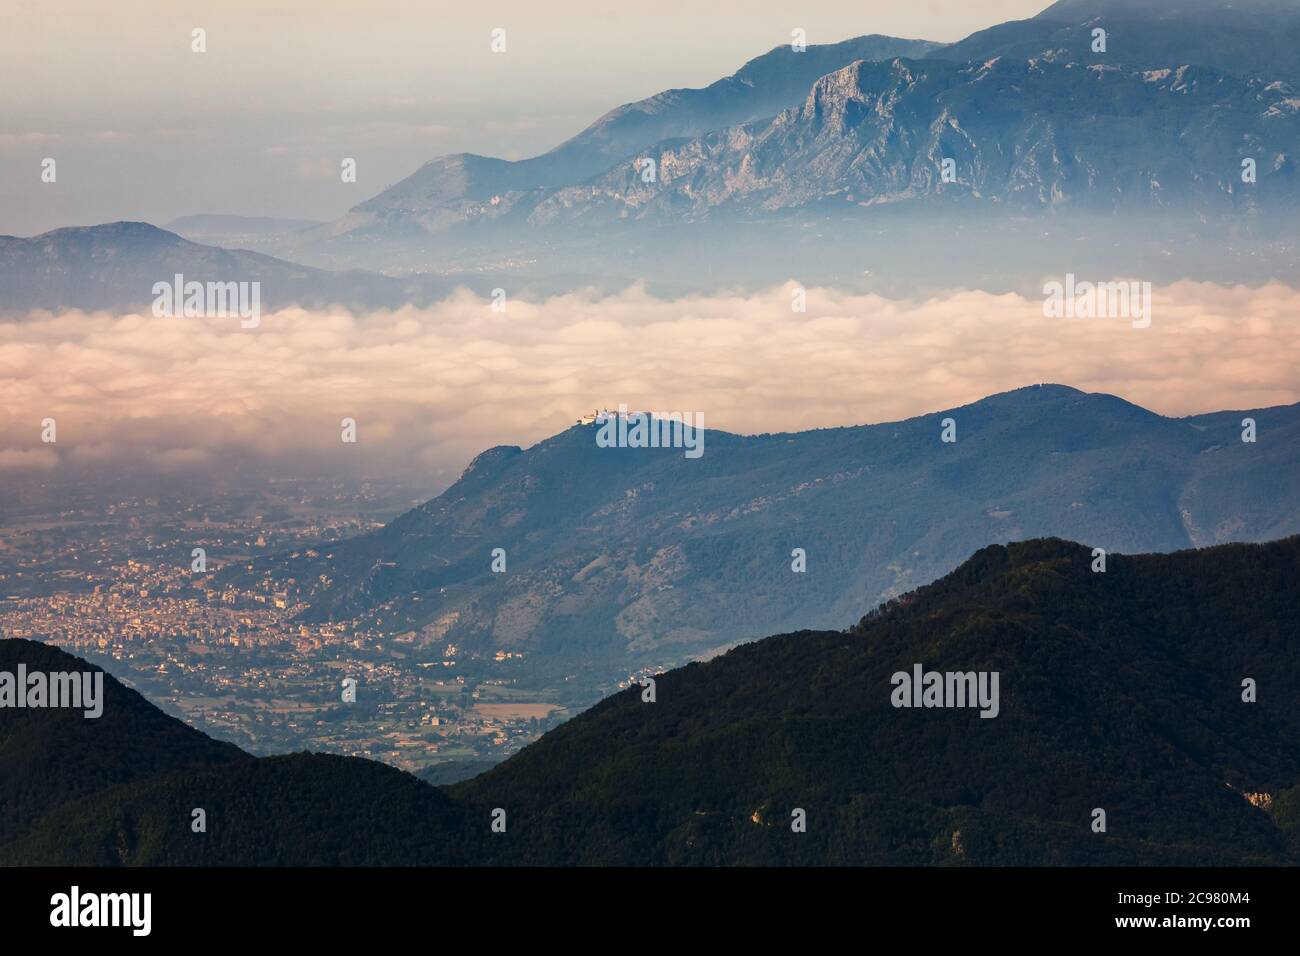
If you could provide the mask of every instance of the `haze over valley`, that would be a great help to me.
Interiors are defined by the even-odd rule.
[[[375,9],[244,2],[176,10],[75,0],[64,13],[22,3],[1,17],[0,56],[30,83],[0,92],[0,413],[0,665],[106,671],[107,709],[97,728],[0,702],[0,863],[24,865],[1280,865],[1300,860],[1300,740],[1295,592],[1300,516],[1300,6],[1293,0],[942,0],[914,6],[810,0],[799,19],[768,0],[718,9],[506,5],[484,12],[378,0]],[[175,828],[174,808],[207,801],[222,824],[204,844]],[[483,822],[509,807],[510,840]]]

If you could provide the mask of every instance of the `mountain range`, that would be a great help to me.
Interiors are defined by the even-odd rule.
[[[452,291],[454,284],[431,277],[400,279],[361,270],[330,271],[308,267],[256,252],[205,245],[143,222],[119,222],[95,226],[62,228],[30,238],[0,235],[0,313],[18,314],[32,310],[89,310],[148,309],[155,298],[154,283],[173,283],[175,274],[182,274],[186,281],[211,282],[245,281],[259,283],[260,308],[348,306],[372,308],[431,301]]]
[[[328,227],[331,234],[430,232],[485,222],[522,227],[581,225],[658,215],[680,222],[726,212],[752,217],[787,210],[814,211],[826,201],[865,206],[962,198],[1038,209],[1055,206],[1110,209],[1137,204],[1220,212],[1295,203],[1300,24],[1293,4],[1265,2],[1246,7],[1202,0],[1158,4],[1081,2],[1057,3],[1032,20],[1002,24],[949,46],[875,36],[795,51],[779,47],[704,90],[672,91],[615,110],[549,154],[514,163],[466,154],[438,158]],[[1258,162],[1258,189],[1241,189],[1241,158]],[[1105,51],[1094,51],[1093,30],[1111,23]],[[655,181],[645,182],[640,162],[649,157],[658,163]],[[941,183],[940,163],[955,160],[955,182]]]
[[[873,35],[796,50],[780,46],[703,89],[673,89],[611,110],[586,129],[540,156],[514,161],[466,153],[437,157],[330,223],[209,215],[179,218],[171,227],[198,247],[162,232],[144,241],[137,223],[0,239],[0,278],[8,309],[137,307],[139,285],[180,264],[223,280],[266,277],[272,301],[376,307],[428,301],[458,284],[548,295],[586,285],[617,288],[639,279],[668,294],[726,285],[769,286],[789,279],[899,294],[959,287],[1029,291],[1065,271],[1255,282],[1290,278],[1300,266],[1295,233],[1300,122],[1300,19],[1290,0],[1068,0],[1027,20],[1002,23],[950,44]],[[284,263],[241,254],[229,258],[205,246],[258,249]],[[1253,182],[1242,179],[1244,161],[1253,161]],[[933,268],[937,247],[944,249],[941,275]],[[1106,30],[1105,50],[1096,49],[1096,30]]]
[[[818,78],[855,61],[926,55],[939,44],[872,35],[833,44],[812,45],[800,53],[784,45],[748,62],[736,73],[701,89],[672,89],[610,111],[580,133],[541,156],[513,162],[467,153],[436,158],[408,177],[360,205],[340,221],[327,227],[331,234],[392,230],[432,231],[509,211],[500,204],[503,197],[572,184],[603,172],[659,141],[694,136],[771,116],[800,101]]]
[[[277,554],[221,570],[217,577],[307,603],[302,620],[359,622],[428,655],[454,643],[465,654],[489,657],[501,649],[526,653],[520,676],[601,690],[637,667],[677,663],[778,630],[843,627],[865,609],[933,580],[988,543],[1046,536],[1068,537],[1114,552],[1162,551],[1234,541],[1260,541],[1300,533],[1300,405],[1169,418],[1109,395],[1044,384],[999,394],[969,405],[893,423],[749,436],[706,430],[703,456],[688,460],[680,449],[597,447],[598,424],[579,424],[528,449],[505,445],[482,452],[444,493],[373,532],[322,548]],[[1242,442],[1243,419],[1256,421],[1257,442]],[[506,551],[506,573],[491,571],[496,548]],[[946,419],[955,423],[955,443],[941,441]],[[803,549],[807,570],[795,571],[795,549]]]
[[[255,759],[186,728],[107,677],[102,718],[48,709],[0,712],[1,863],[24,865],[540,864],[545,865],[1251,865],[1300,863],[1300,616],[1294,594],[1300,575],[1300,537],[1262,545],[1229,545],[1168,555],[1114,556],[1100,573],[1090,548],[1054,539],[984,547],[947,577],[878,608],[844,631],[798,631],[749,644],[613,695],[487,773],[441,790],[367,760],[306,754]],[[918,669],[999,676],[995,718],[968,707],[899,707],[898,676]],[[91,666],[38,642],[0,640],[0,670],[86,670]],[[195,832],[195,809],[203,809],[206,830]]]

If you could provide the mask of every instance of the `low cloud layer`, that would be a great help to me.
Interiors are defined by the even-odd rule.
[[[62,468],[139,467],[171,473],[220,469],[250,459],[276,475],[345,468],[349,473],[420,475],[436,483],[450,482],[476,452],[496,444],[530,444],[571,425],[577,416],[600,406],[703,412],[707,427],[749,433],[888,421],[971,402],[993,392],[1045,381],[1108,392],[1169,415],[1300,402],[1300,292],[1279,285],[1251,288],[1182,283],[1154,290],[1152,326],[1135,329],[1126,318],[1045,319],[1042,300],[972,291],[924,301],[900,301],[808,289],[806,313],[791,310],[793,286],[774,287],[763,294],[660,300],[635,287],[615,296],[568,295],[537,302],[509,300],[503,313],[465,292],[430,308],[363,315],[289,310],[263,316],[258,329],[240,329],[239,320],[40,313],[0,325],[0,477],[12,479]],[[342,418],[355,418],[360,441],[348,446],[340,440]],[[56,420],[57,443],[41,443],[42,420]]]

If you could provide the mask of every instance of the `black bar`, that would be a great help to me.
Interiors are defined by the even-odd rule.
[[[981,941],[1096,938],[1185,939],[1199,935],[1229,946],[1262,930],[1267,936],[1294,931],[1295,869],[948,869],[162,869],[156,870],[0,869],[0,908],[6,933],[127,940],[207,943],[284,940],[299,943],[372,942],[400,931],[425,933],[430,946],[479,930],[495,945],[509,937],[538,946],[650,933],[691,938],[694,924],[732,939],[764,940],[776,927],[820,936],[833,928],[865,933],[905,930],[924,942],[948,938]],[[149,936],[137,938],[130,927],[51,927],[52,898],[76,885],[83,901],[88,893],[151,893]],[[1244,925],[1187,926],[1187,922],[1246,919]],[[1154,925],[1118,925],[1124,919],[1154,920]]]

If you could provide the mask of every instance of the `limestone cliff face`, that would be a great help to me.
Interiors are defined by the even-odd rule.
[[[648,183],[631,160],[590,181],[540,195],[527,220],[535,226],[570,221],[701,219],[730,213],[749,217],[814,208],[860,209],[889,203],[947,207],[972,204],[1022,212],[1058,207],[1111,211],[1166,207],[1215,213],[1255,210],[1262,195],[1294,203],[1295,156],[1300,155],[1300,96],[1290,81],[1237,77],[1209,68],[1176,63],[1159,70],[1127,70],[1104,62],[994,59],[964,65],[941,60],[857,62],[817,80],[803,103],[766,122],[731,128],[693,139],[664,143],[645,151],[657,164],[657,178]],[[1246,153],[1255,161],[1258,191],[1242,189],[1241,160]]]
[[[636,222],[684,222],[731,214],[751,218],[826,207],[841,213],[884,204],[942,205],[967,203],[1032,212],[1063,206],[1108,210],[1147,206],[1205,215],[1294,205],[1300,138],[1300,10],[1282,0],[1122,0],[1068,0],[1029,20],[1007,22],[947,45],[872,36],[796,51],[781,46],[705,89],[669,91],[610,111],[581,133],[542,156],[515,162],[465,154],[437,158],[333,225],[333,234],[443,233],[465,225],[544,228]],[[1256,160],[1259,189],[1242,189],[1241,159]],[[653,178],[643,175],[646,158],[657,164]]]

